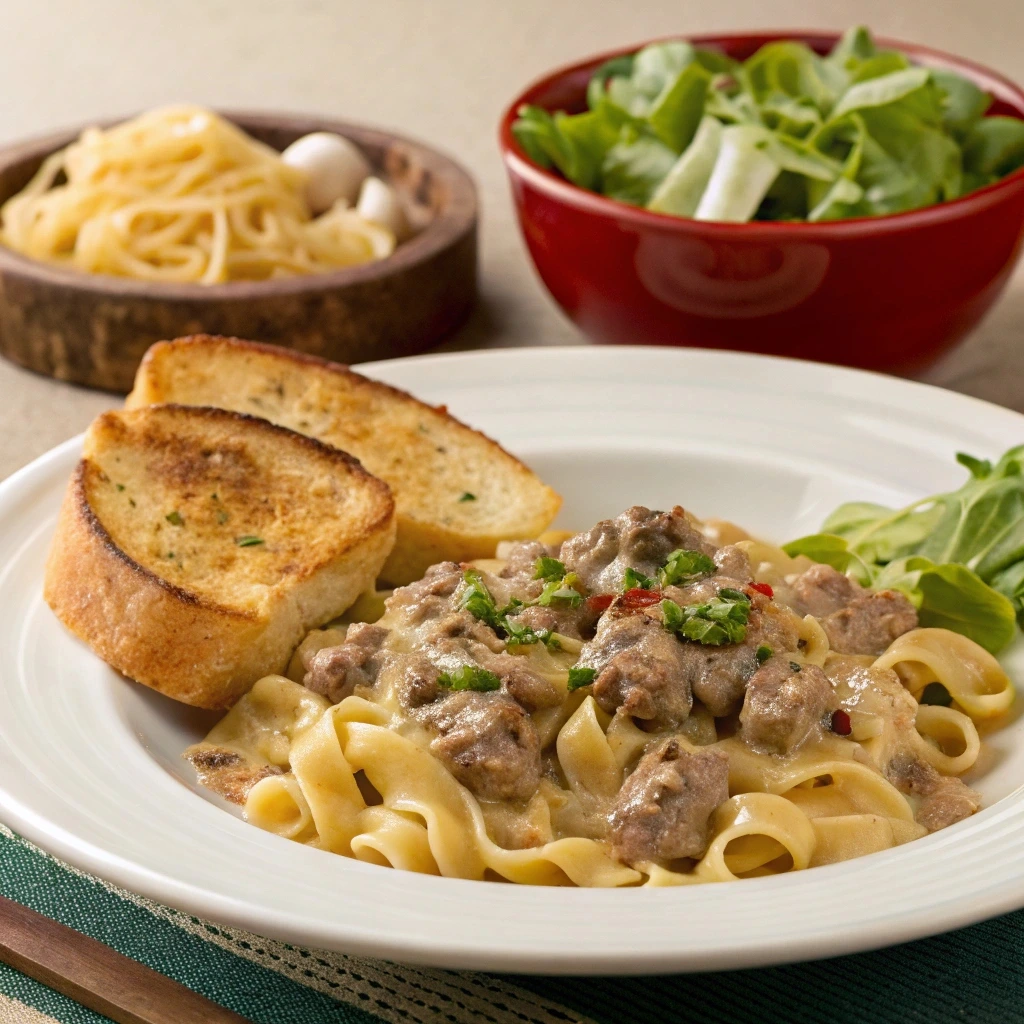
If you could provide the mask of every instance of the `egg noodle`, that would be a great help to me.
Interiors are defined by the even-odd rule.
[[[27,257],[84,271],[152,281],[214,283],[321,273],[386,257],[396,247],[393,233],[340,204],[313,219],[303,197],[305,173],[286,164],[275,150],[255,140],[215,113],[194,106],[175,106],[152,111],[108,129],[88,128],[74,143],[48,157],[26,187],[0,207],[0,242]]]
[[[208,765],[248,776],[237,798],[248,821],[288,839],[375,864],[451,877],[579,886],[664,886],[730,880],[828,864],[899,845],[924,835],[918,797],[898,789],[887,769],[902,758],[915,778],[933,771],[955,778],[973,766],[981,748],[975,723],[1007,711],[1015,691],[995,659],[971,640],[943,629],[918,628],[899,636],[880,656],[836,654],[819,620],[809,614],[796,620],[799,650],[787,656],[795,673],[814,665],[823,670],[849,720],[845,736],[825,730],[783,757],[751,747],[734,727],[697,708],[674,738],[685,752],[714,749],[728,758],[728,797],[712,811],[705,853],[690,862],[627,864],[613,856],[600,827],[640,756],[668,734],[639,726],[628,714],[607,715],[587,688],[569,689],[569,669],[580,655],[580,643],[568,640],[553,651],[538,643],[519,653],[531,670],[558,686],[562,703],[532,713],[542,749],[548,751],[554,769],[544,776],[530,799],[518,803],[482,800],[460,783],[430,751],[431,734],[404,715],[392,683],[382,674],[376,688],[359,688],[336,704],[300,685],[302,656],[343,642],[344,629],[325,629],[309,634],[289,674],[262,678],[196,748]],[[776,596],[786,598],[786,581],[813,564],[767,544],[746,540],[736,545],[748,555],[756,581],[777,584]],[[926,685],[941,682],[952,699],[949,707],[918,702]],[[378,623],[390,628],[396,651],[411,644],[390,609]],[[489,585],[500,588],[501,560],[476,562]]]

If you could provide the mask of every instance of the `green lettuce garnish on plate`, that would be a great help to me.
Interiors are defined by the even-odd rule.
[[[902,52],[878,49],[866,27],[850,29],[826,57],[795,41],[769,42],[743,63],[683,41],[657,43],[602,65],[592,75],[587,92],[588,111],[572,115],[524,105],[512,131],[530,158],[580,186],[618,200],[668,214],[717,221],[781,220],[814,222],[898,213],[956,198],[998,180],[1024,165],[1024,120],[985,115],[992,98],[968,80],[950,71],[914,66]]]
[[[960,452],[956,460],[969,471],[969,478],[958,490],[934,495],[898,510],[863,502],[843,504],[824,522],[821,533],[797,539],[784,546],[786,552],[829,564],[870,588],[903,590],[917,608],[922,626],[944,627],[967,636],[995,654],[1013,640],[1018,620],[1024,625],[1024,445],[1008,450],[995,464]]]

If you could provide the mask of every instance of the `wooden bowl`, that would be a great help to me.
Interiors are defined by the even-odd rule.
[[[335,131],[359,145],[377,173],[399,190],[416,233],[384,260],[327,273],[262,282],[236,282],[212,285],[157,283],[78,271],[35,261],[0,246],[0,352],[23,367],[70,382],[121,392],[130,390],[137,365],[151,343],[193,333],[221,334],[275,343],[345,363],[420,352],[439,341],[465,320],[475,299],[477,270],[477,201],[475,185],[467,172],[452,160],[422,144],[390,133],[320,118],[275,114],[225,113],[227,118],[253,136],[279,150],[312,131]],[[0,204],[24,187],[46,156],[77,138],[80,128],[0,149]]]

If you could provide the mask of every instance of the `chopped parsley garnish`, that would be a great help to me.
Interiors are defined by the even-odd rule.
[[[469,502],[477,500],[476,496],[472,493],[467,491],[462,494],[458,500],[460,503],[465,502]]]
[[[794,661],[790,661],[789,664],[790,669],[795,673],[800,673],[802,666],[798,663]]]
[[[225,524],[228,521],[229,517],[228,513],[225,510],[221,509],[217,511],[216,518],[218,524],[221,525]]]
[[[125,489],[125,485],[116,482],[115,487],[118,492],[123,492]]]
[[[927,685],[922,692],[919,698],[919,703],[929,705],[948,706],[952,704],[953,698],[947,689],[942,683],[936,682],[932,682]]]
[[[470,612],[473,616],[492,628],[499,636],[505,638],[510,649],[541,643],[558,649],[558,641],[553,638],[552,631],[544,629],[536,630],[523,623],[516,622],[512,617],[529,605],[514,596],[505,607],[499,609],[483,580],[482,574],[478,570],[468,569],[463,576],[465,586],[460,602],[460,607]]]
[[[166,521],[175,526],[183,526],[184,522],[183,518],[177,510],[175,510],[165,516]]]
[[[574,587],[579,581],[577,574],[568,572],[565,565],[560,560],[543,555],[534,562],[535,571],[533,579],[546,581],[543,590],[535,603],[545,607],[557,602],[567,603],[572,607],[578,607],[582,602],[584,595]]]
[[[567,689],[571,692],[582,687],[592,684],[595,680],[598,672],[592,668],[575,666],[569,669]]]
[[[681,626],[684,620],[684,615],[682,607],[675,602],[669,599],[663,599],[661,605],[663,626],[671,632],[677,632]]]
[[[750,609],[750,599],[738,591],[725,587],[717,597],[706,603],[682,606],[673,601],[666,599],[661,602],[664,627],[682,637],[707,645],[718,646],[728,643],[741,643],[745,638]]]
[[[760,645],[756,651],[756,659],[759,666],[762,665],[773,656],[773,649],[767,645]]]
[[[711,558],[698,551],[685,549],[677,549],[670,554],[664,566],[659,572],[659,578],[662,586],[677,585],[685,585],[716,572],[716,566]]]
[[[651,590],[657,588],[658,582],[655,578],[649,577],[630,567],[625,570],[622,588],[623,593],[632,589],[638,589]]]
[[[539,643],[547,644],[552,643],[552,631],[548,629],[535,630],[524,623],[520,623],[507,616],[502,617],[501,626],[507,634],[507,644],[510,649],[514,649],[520,646],[527,646]],[[559,646],[557,641],[553,641],[555,648]]]
[[[574,573],[569,573],[560,579],[554,579],[547,582],[537,600],[537,604],[547,607],[555,603],[562,603],[574,608],[579,607],[583,600],[583,594],[575,588],[580,578]]]
[[[535,572],[533,578],[549,581],[554,581],[563,579],[567,573],[565,565],[559,560],[551,557],[543,556],[535,560],[534,564]]]
[[[455,691],[471,690],[478,692],[488,692],[500,689],[501,683],[499,677],[488,670],[476,666],[464,665],[449,673],[445,672],[440,673],[437,681],[439,687]]]
[[[262,545],[265,543],[264,539],[257,536],[249,535],[235,537],[235,543],[240,547],[247,547],[251,546]]]
[[[467,610],[476,618],[484,622],[497,632],[501,628],[500,617],[494,599],[483,582],[481,573],[477,570],[470,569],[465,571],[463,578],[465,586],[460,603],[460,607]]]

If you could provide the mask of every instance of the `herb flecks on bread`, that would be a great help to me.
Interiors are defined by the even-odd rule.
[[[119,671],[177,700],[203,707],[227,707],[264,674],[283,671],[293,650],[308,630],[343,612],[373,582],[392,547],[395,529],[394,504],[387,486],[343,452],[260,419],[218,409],[162,405],[100,415],[87,432],[82,459],[69,483],[46,570],[44,597],[65,625]]]
[[[280,348],[232,339],[201,335],[152,345],[140,368],[126,406],[133,408],[157,402],[218,406],[262,417],[351,453],[372,473],[388,483],[394,495],[398,525],[396,543],[381,576],[394,585],[419,579],[430,565],[447,560],[462,561],[491,556],[500,541],[533,538],[546,529],[557,513],[562,499],[521,462],[484,435],[453,418],[446,409],[430,406],[399,390],[362,376],[343,366]]]

